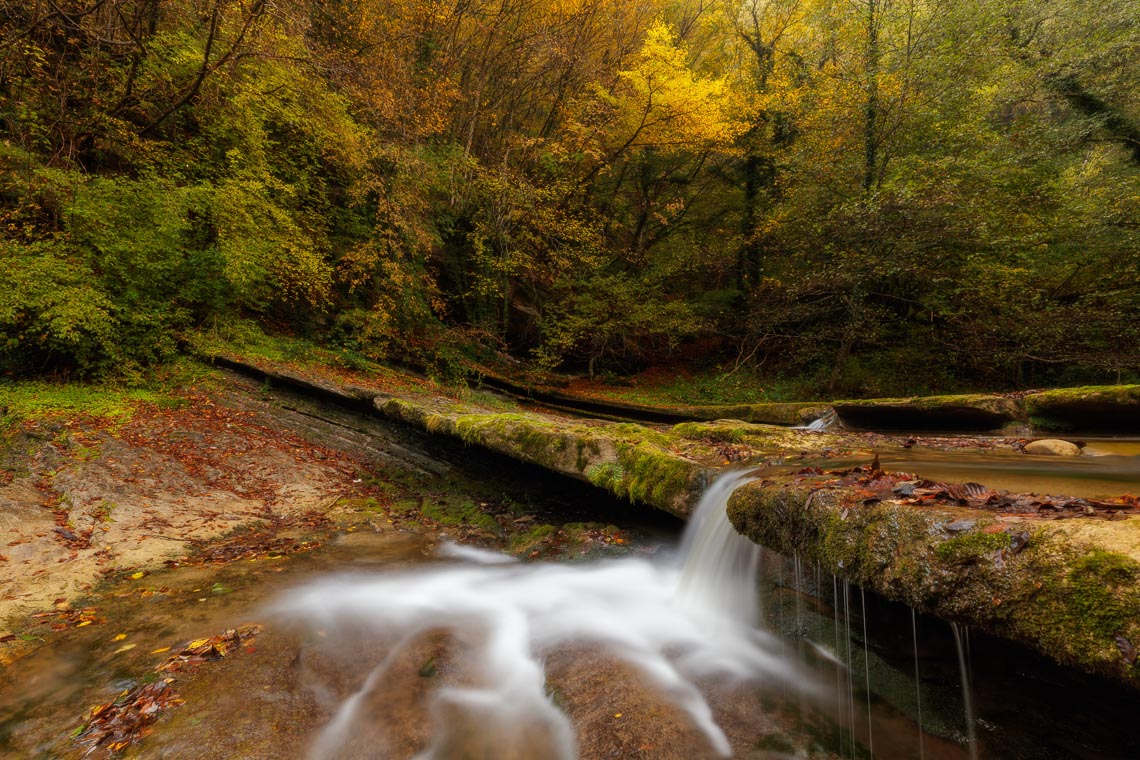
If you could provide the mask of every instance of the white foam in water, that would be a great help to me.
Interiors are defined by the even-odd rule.
[[[819,418],[805,425],[794,426],[793,429],[816,431],[824,431],[830,429],[837,421],[838,417],[834,410],[828,410]]]
[[[433,694],[432,742],[421,758],[448,758],[456,722],[445,717],[460,713],[466,726],[480,725],[481,756],[575,758],[577,751],[570,721],[547,696],[542,657],[561,648],[583,644],[633,665],[670,700],[687,713],[721,755],[730,755],[730,745],[694,680],[712,676],[723,682],[793,680],[793,667],[780,659],[774,638],[755,628],[757,548],[732,530],[724,513],[729,494],[748,478],[737,473],[720,477],[708,490],[686,531],[679,563],[634,558],[574,564],[508,562],[506,556],[451,546],[444,551],[454,562],[377,575],[334,577],[305,586],[279,602],[275,611],[312,629],[332,633],[341,625],[374,633],[379,640],[408,642],[428,632],[447,631],[464,642],[463,656],[474,669],[474,687],[441,687]],[[391,660],[399,656],[398,645],[367,677],[357,693],[342,702],[311,748],[312,758],[337,758],[359,722],[368,720],[365,697],[382,681]],[[536,726],[550,746],[539,754],[526,748],[536,735]]]

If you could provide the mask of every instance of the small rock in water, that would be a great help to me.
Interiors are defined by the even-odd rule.
[[[1063,456],[1079,456],[1081,453],[1080,447],[1073,443],[1068,441],[1057,439],[1043,439],[1031,442],[1024,447],[1026,453],[1033,454]]]

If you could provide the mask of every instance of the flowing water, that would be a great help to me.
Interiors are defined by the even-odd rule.
[[[1030,491],[1042,494],[1059,494],[1089,498],[1111,498],[1127,493],[1135,493],[1140,485],[1140,444],[1129,440],[1102,439],[1088,441],[1084,455],[1075,457],[1037,456],[1006,450],[960,450],[942,451],[917,448],[909,449],[884,447],[878,449],[881,467],[889,471],[918,473],[921,477],[942,482],[978,482],[992,488],[1016,492]],[[804,462],[805,465],[822,467],[828,470],[838,470],[868,463],[869,454],[852,457],[837,457]]]
[[[758,548],[734,532],[724,515],[727,497],[745,478],[734,473],[711,485],[683,539],[679,562],[631,558],[586,564],[519,564],[499,554],[464,552],[459,561],[397,573],[340,576],[321,580],[290,593],[273,607],[274,614],[299,626],[326,632],[320,645],[325,654],[350,651],[334,631],[352,630],[352,636],[398,642],[392,650],[436,632],[462,644],[468,674],[464,683],[438,689],[429,702],[432,741],[420,757],[546,757],[567,760],[578,756],[574,728],[551,697],[542,660],[561,650],[585,645],[629,666],[692,721],[718,755],[729,756],[733,750],[698,685],[702,680],[808,684],[783,657],[776,639],[755,627]],[[312,744],[312,758],[339,758],[374,718],[363,705],[394,665],[390,654],[373,668],[359,689],[335,706],[334,715]]]
[[[78,755],[68,736],[88,709],[151,677],[165,647],[251,620],[267,625],[255,645],[178,681],[185,705],[170,712],[128,756],[172,758],[470,758],[535,760],[602,757],[709,758],[726,756],[962,760],[973,757],[1102,760],[1137,757],[1130,723],[1140,703],[1135,695],[1057,668],[1017,647],[966,636],[793,558],[765,552],[733,532],[724,512],[728,497],[754,475],[737,471],[712,482],[674,552],[658,551],[659,533],[647,532],[626,557],[584,562],[520,562],[504,554],[443,542],[428,533],[368,532],[335,535],[322,549],[285,560],[182,568],[110,589],[101,607],[106,621],[62,636],[0,674],[0,755],[16,758]],[[565,485],[548,480],[548,496],[566,510]],[[581,490],[570,501],[594,498]],[[1014,466],[1002,457],[996,471]]]
[[[951,629],[953,633],[958,658],[964,709],[964,713],[967,737],[967,744],[970,754],[971,760],[977,760],[978,756],[976,725],[976,720],[971,692],[969,673],[965,651],[963,644],[963,633],[958,623],[951,623]]]
[[[793,429],[797,429],[813,431],[822,431],[829,430],[837,424],[838,420],[838,416],[833,410],[829,410],[820,417],[805,425],[794,426]]]

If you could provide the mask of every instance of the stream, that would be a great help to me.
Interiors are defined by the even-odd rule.
[[[1053,665],[1040,656],[922,616],[793,558],[765,552],[733,532],[724,513],[728,496],[754,474],[737,470],[712,482],[688,526],[622,505],[578,484],[328,408],[301,410],[298,400],[278,395],[305,424],[333,423],[383,451],[395,467],[413,467],[464,491],[524,489],[530,510],[613,521],[630,537],[622,553],[600,558],[523,561],[497,551],[458,544],[433,532],[384,528],[339,531],[310,552],[212,565],[187,565],[116,583],[99,591],[101,623],[70,630],[0,673],[0,753],[13,758],[85,756],[75,741],[93,707],[164,676],[155,667],[185,642],[254,622],[264,630],[228,655],[172,678],[183,703],[162,716],[143,740],[122,750],[128,758],[460,758],[564,760],[571,758],[956,758],[1105,759],[1140,756],[1132,722],[1140,709],[1140,695]],[[1081,457],[1080,466],[985,454],[903,452],[883,466],[1020,487],[1028,481],[1082,495],[1118,494],[1139,479],[1135,443],[1108,442],[1101,457]]]
[[[1140,485],[1140,442],[1135,439],[1090,439],[1080,457],[1066,457],[1032,455],[1006,450],[979,450],[961,449],[946,451],[917,448],[883,447],[878,449],[882,469],[894,472],[912,472],[930,480],[946,482],[979,482],[991,488],[1017,492],[1030,491],[1041,494],[1054,494],[1090,498],[1112,498],[1127,493],[1136,493]],[[825,459],[805,459],[804,466],[818,466],[828,470],[840,470],[867,463],[867,457],[839,457]],[[775,467],[772,471],[783,471],[787,468]]]

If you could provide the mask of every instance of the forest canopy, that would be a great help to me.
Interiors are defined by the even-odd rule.
[[[1140,366],[1140,1],[1131,0],[882,0],[0,0],[0,372],[132,373],[175,357],[199,333],[248,326],[309,337],[372,358],[430,363],[456,353],[496,350],[552,370],[628,373],[653,365],[695,361],[800,377],[817,392],[852,395],[919,388],[1000,387],[1136,379]]]

